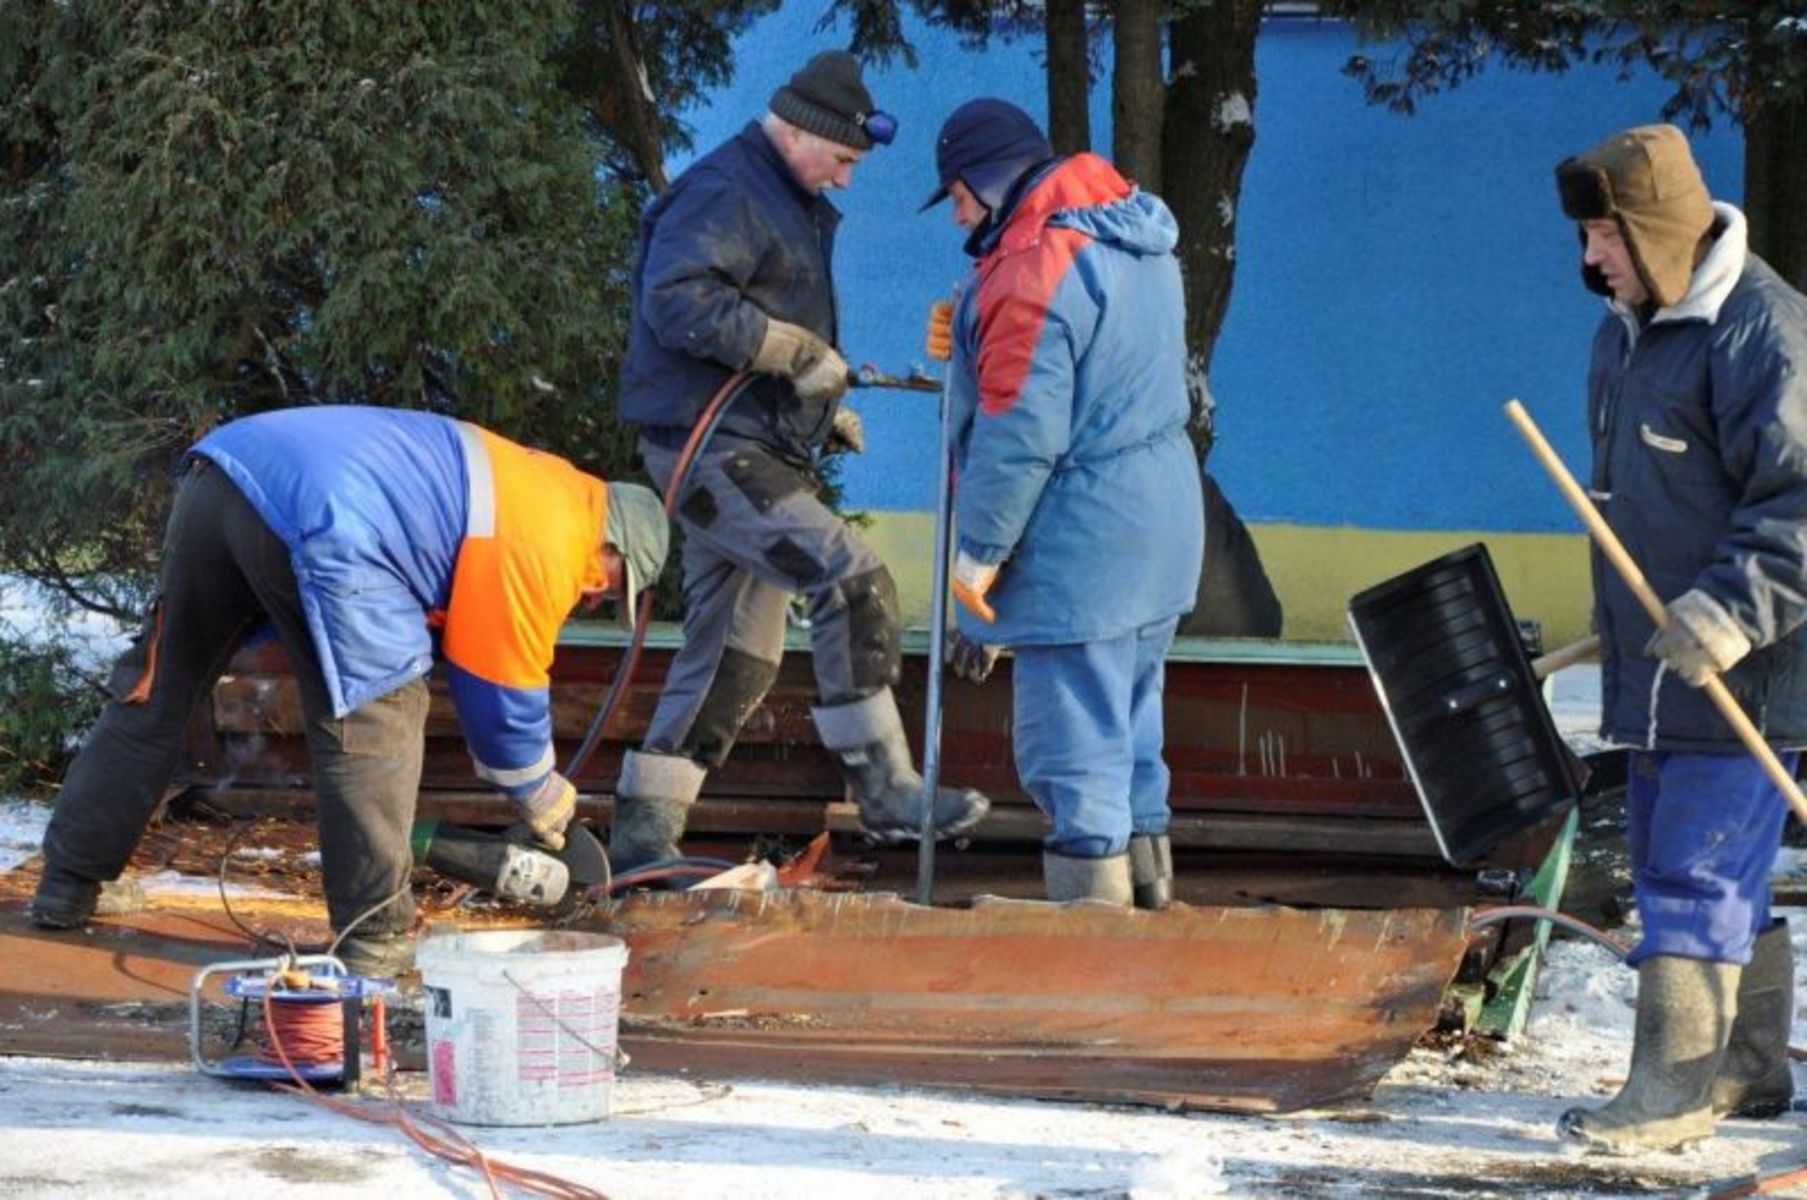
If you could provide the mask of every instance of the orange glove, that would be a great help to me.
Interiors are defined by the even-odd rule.
[[[952,301],[940,300],[933,303],[929,311],[926,332],[925,349],[929,358],[944,362],[951,359],[952,345],[952,328],[954,308]]]
[[[985,623],[995,623],[996,613],[986,596],[996,579],[1000,569],[999,564],[981,564],[962,550],[956,557],[952,582],[952,592],[957,601]]]

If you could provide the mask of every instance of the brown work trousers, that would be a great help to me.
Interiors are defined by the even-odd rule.
[[[421,770],[428,695],[424,680],[414,680],[340,719],[334,716],[295,580],[289,551],[225,474],[205,459],[193,459],[185,471],[165,536],[157,599],[141,633],[114,666],[109,682],[110,698],[67,775],[43,842],[46,864],[92,880],[113,880],[124,870],[181,760],[184,730],[239,648],[268,624],[287,652],[300,693],[312,766],[324,885],[332,928],[340,930],[371,909],[357,930],[377,934],[406,930],[412,919],[410,835]]]

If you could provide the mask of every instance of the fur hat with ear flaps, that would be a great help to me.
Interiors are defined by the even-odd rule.
[[[1615,218],[1620,225],[1636,269],[1658,308],[1674,305],[1687,293],[1702,243],[1716,219],[1710,197],[1683,133],[1671,124],[1640,126],[1613,136],[1580,155],[1564,160],[1555,171],[1564,214],[1576,221]],[[1584,265],[1583,274],[1588,287],[1599,294],[1611,295],[1602,273]]]

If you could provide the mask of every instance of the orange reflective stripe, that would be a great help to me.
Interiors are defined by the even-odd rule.
[[[160,597],[154,607],[151,638],[143,671],[131,690],[120,702],[126,704],[143,704],[149,700],[156,672],[163,629],[164,607]]]

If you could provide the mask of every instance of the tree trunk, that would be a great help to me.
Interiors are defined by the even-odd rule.
[[[1798,290],[1807,291],[1807,99],[1796,98],[1788,102],[1766,104],[1747,120],[1745,131],[1745,194],[1743,207],[1748,219],[1752,248]]]
[[[1166,90],[1161,61],[1161,5],[1159,0],[1120,0],[1115,4],[1113,95],[1113,159],[1118,170],[1147,190],[1160,191],[1163,108]]]
[[[1177,217],[1181,237],[1177,251],[1182,267],[1187,308],[1188,384],[1193,416],[1191,432],[1202,456],[1216,436],[1208,375],[1216,341],[1229,307],[1235,265],[1236,215],[1243,173],[1255,140],[1254,112],[1256,89],[1254,52],[1262,10],[1261,0],[1216,0],[1172,22],[1169,32],[1173,82],[1167,93],[1166,129],[1170,132],[1163,144],[1163,177],[1172,183],[1163,196]]]
[[[600,7],[615,70],[603,82],[597,106],[605,122],[612,126],[622,145],[629,151],[655,192],[662,192],[668,184],[654,100],[649,93],[633,27],[634,20],[628,0],[601,0]]]
[[[1089,99],[1090,69],[1085,0],[1047,0],[1045,12],[1049,130],[1050,141],[1057,154],[1066,155],[1090,150]]]

